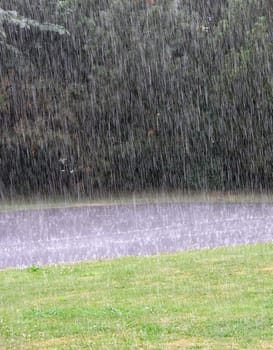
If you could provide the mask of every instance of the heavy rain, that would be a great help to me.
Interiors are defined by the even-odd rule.
[[[20,271],[38,270],[53,265],[129,257],[154,256],[222,247],[267,245],[273,241],[273,3],[269,0],[0,0],[0,271],[15,268]],[[191,349],[185,344],[181,347],[161,347],[168,349]],[[123,349],[148,348],[139,344],[135,347],[127,345]],[[0,305],[0,350],[1,346],[1,309]],[[55,348],[71,349],[67,344]],[[100,349],[119,349],[112,345]],[[214,345],[205,349],[221,349]],[[28,349],[36,349],[33,344]]]

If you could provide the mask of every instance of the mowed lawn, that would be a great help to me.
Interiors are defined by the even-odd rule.
[[[39,268],[34,266],[23,270],[0,270],[0,350],[17,349],[101,349],[211,349],[215,350],[234,349],[273,349],[273,244],[226,248],[144,257],[130,258]]]

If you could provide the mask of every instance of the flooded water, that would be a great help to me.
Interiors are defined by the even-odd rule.
[[[0,212],[0,268],[17,267],[25,267],[33,265],[49,265],[58,263],[131,256],[151,255],[161,253],[225,246],[229,246],[262,242],[273,242],[273,204],[221,203],[171,203],[162,204],[121,205],[68,208],[4,212]]]

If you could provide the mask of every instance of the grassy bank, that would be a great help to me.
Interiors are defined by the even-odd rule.
[[[33,267],[22,270],[0,270],[0,350],[17,349],[138,349],[256,349],[273,349],[272,339],[273,335],[273,245],[261,245],[200,251],[150,257],[130,258],[41,268]]]
[[[177,191],[160,191],[128,192],[112,194],[98,194],[87,197],[56,196],[44,197],[40,196],[32,197],[14,197],[11,199],[4,199],[0,200],[0,211],[21,210],[38,209],[57,208],[83,206],[111,205],[130,204],[160,203],[189,202],[204,202],[249,203],[273,203],[273,192],[216,192],[186,192],[175,190]]]

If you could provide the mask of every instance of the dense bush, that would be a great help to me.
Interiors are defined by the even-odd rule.
[[[149,0],[92,0],[0,0],[0,6],[5,10],[15,10],[25,18],[35,20],[36,24],[26,27],[0,18],[1,79],[0,84],[0,121],[1,125],[0,156],[1,160],[0,187],[1,194],[24,192],[40,192],[53,193],[67,190],[88,193],[96,189],[110,191],[152,188],[174,188],[204,190],[253,189],[272,189],[273,114],[272,77],[272,17],[273,7],[269,0],[227,0],[215,1]],[[59,158],[67,158],[72,171],[65,182],[58,166]],[[70,33],[58,33],[64,28]]]

